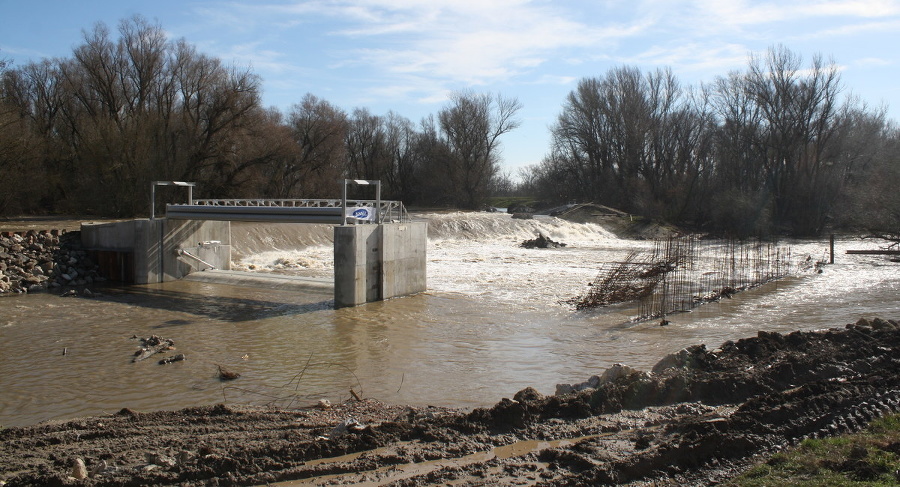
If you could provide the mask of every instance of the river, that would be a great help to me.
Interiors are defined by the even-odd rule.
[[[844,255],[848,248],[874,248],[876,243],[847,238],[837,240],[837,262],[819,273],[807,271],[668,318],[672,324],[661,328],[657,320],[631,322],[637,310],[627,306],[577,312],[561,301],[583,293],[603,263],[618,260],[634,249],[650,249],[652,242],[617,239],[599,226],[555,219],[513,220],[508,215],[481,213],[435,213],[416,216],[429,222],[427,293],[335,311],[330,294],[185,281],[151,285],[104,288],[98,298],[64,298],[50,293],[0,297],[0,425],[6,427],[115,412],[125,407],[137,410],[170,409],[221,402],[292,407],[312,405],[320,398],[341,402],[355,393],[393,403],[471,408],[491,405],[528,386],[550,395],[558,383],[578,383],[618,362],[646,370],[667,354],[700,342],[714,349],[725,341],[754,335],[760,330],[784,332],[840,326],[864,317],[900,318],[898,265],[882,257]],[[269,273],[329,277],[332,265],[330,227],[311,225],[235,223],[232,229],[235,267],[262,275]],[[138,339],[155,334],[172,339],[188,360],[162,366],[154,359],[131,363]],[[795,261],[824,258],[828,242],[786,242]],[[523,249],[518,245],[539,231],[568,246],[557,249]],[[217,364],[242,375],[237,381],[219,382]]]

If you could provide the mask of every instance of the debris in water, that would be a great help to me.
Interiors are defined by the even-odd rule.
[[[544,236],[542,233],[538,233],[537,238],[523,241],[523,242],[520,246],[524,248],[559,248],[567,246],[565,243],[557,242],[548,237]]]
[[[596,280],[587,294],[567,301],[579,310],[598,307],[640,299],[650,296],[665,276],[677,267],[679,260],[676,256],[661,261],[656,255],[649,259],[635,252],[631,252],[624,261],[611,264],[607,267],[601,270]]]
[[[220,365],[216,364],[218,371],[220,380],[234,380],[240,377],[240,374],[232,371],[227,370]]]
[[[177,354],[176,356],[170,357],[165,358],[159,361],[159,364],[162,365],[180,361],[184,361],[186,358],[184,354]]]
[[[174,341],[170,339],[160,337],[156,335],[153,335],[147,338],[141,338],[141,348],[135,352],[133,362],[141,361],[163,351],[172,350],[174,349]]]

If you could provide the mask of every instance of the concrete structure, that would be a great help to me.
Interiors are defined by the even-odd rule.
[[[426,291],[426,267],[427,223],[396,223],[376,225],[362,225],[336,226],[334,230],[334,294],[336,307],[354,306],[365,303]]]
[[[128,221],[109,223],[82,223],[81,236],[83,246],[94,253],[102,275],[114,280],[139,284],[156,283],[180,279],[192,272],[211,268],[220,269],[231,269],[230,223],[213,221],[155,219],[140,219]]]
[[[257,283],[265,277],[230,272],[231,256],[230,221],[315,223],[334,223],[334,289],[335,307],[351,306],[426,291],[426,264],[427,224],[403,222],[408,218],[401,201],[381,201],[381,181],[344,179],[341,200],[285,199],[216,199],[198,200],[193,198],[194,182],[166,181],[151,181],[151,218],[103,224],[82,223],[81,234],[83,246],[93,253],[103,275],[112,280],[139,284],[156,283],[181,279],[198,270],[213,270],[202,277],[194,275],[195,280],[230,283]],[[166,204],[166,219],[155,219],[156,188],[162,186],[187,187],[188,204]],[[266,285],[321,291],[328,286],[319,279],[297,285],[300,278],[283,277],[280,281],[269,279]],[[376,200],[348,200],[348,186],[375,187]]]
[[[164,282],[181,279],[196,271],[212,269],[230,271],[231,253],[230,221],[187,220],[167,218],[150,220],[136,220],[102,224],[84,223],[81,228],[82,244],[94,253],[103,275],[115,280],[140,284]],[[336,307],[354,306],[365,303],[426,291],[426,267],[427,223],[401,223],[334,226],[334,298]],[[263,278],[259,276],[241,278],[235,273],[209,272],[201,280],[214,281],[220,277],[224,283],[249,282]],[[323,283],[310,283],[316,289],[323,290]]]

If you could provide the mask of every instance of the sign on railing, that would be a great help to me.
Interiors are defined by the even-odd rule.
[[[354,219],[358,221],[375,221],[377,216],[375,211],[373,207],[347,207],[346,210],[345,217]]]

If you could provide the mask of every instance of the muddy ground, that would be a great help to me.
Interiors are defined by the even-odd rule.
[[[0,485],[259,485],[290,480],[290,485],[356,484],[406,486],[433,485],[706,485],[732,478],[757,460],[808,437],[821,437],[859,430],[873,418],[900,410],[900,328],[895,321],[876,319],[825,331],[782,334],[760,332],[759,336],[726,343],[714,351],[698,345],[667,357],[650,372],[631,371],[607,378],[597,387],[562,396],[543,396],[528,388],[492,407],[467,411],[387,405],[368,399],[322,409],[266,410],[226,405],[161,412],[121,411],[113,415],[0,430]]]

